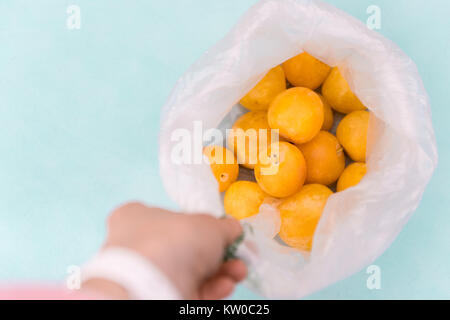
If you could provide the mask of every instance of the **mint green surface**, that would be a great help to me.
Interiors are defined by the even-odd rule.
[[[114,207],[129,200],[137,200],[162,207],[176,208],[163,191],[158,171],[157,150],[160,110],[176,81],[201,54],[221,38],[255,0],[175,0],[169,1],[107,0],[41,0],[37,1],[1,0],[0,8],[0,281],[58,281],[64,278],[67,266],[82,263],[99,248],[105,233],[105,218]],[[365,270],[309,297],[317,299],[389,299],[450,298],[450,110],[448,98],[450,79],[450,2],[445,0],[328,0],[363,21],[367,19],[366,9],[370,5],[378,5],[382,11],[382,34],[397,43],[417,64],[431,99],[434,125],[439,147],[440,163],[418,209],[395,242],[375,263],[382,269],[382,290],[367,290]],[[66,8],[73,3],[81,7],[81,30],[68,30],[66,26]],[[241,286],[232,298],[260,298]]]

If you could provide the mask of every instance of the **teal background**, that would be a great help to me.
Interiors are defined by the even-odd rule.
[[[1,0],[0,8],[0,281],[56,281],[64,279],[68,265],[81,264],[97,250],[105,234],[105,218],[114,207],[128,200],[137,200],[164,207],[176,208],[163,191],[158,171],[157,144],[160,110],[176,81],[192,63],[223,36],[237,20],[257,0],[175,0],[169,1],[107,0],[41,0],[37,1]],[[440,163],[418,209],[395,242],[375,263],[380,266],[382,274],[382,290],[367,290],[365,270],[309,297],[316,299],[389,299],[450,298],[450,184],[450,110],[448,101],[450,62],[450,2],[445,0],[329,0],[335,5],[363,21],[367,20],[366,7],[375,4],[382,9],[382,34],[396,42],[417,64],[431,99],[434,123],[440,154]],[[66,26],[66,10],[71,3],[81,6],[82,30],[68,30]],[[241,286],[233,298],[260,298]]]

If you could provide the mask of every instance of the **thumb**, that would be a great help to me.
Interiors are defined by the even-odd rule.
[[[232,245],[238,238],[242,235],[243,231],[242,227],[238,220],[237,220],[233,218],[225,218],[219,220],[220,229],[222,234],[225,241],[225,245],[228,246]]]

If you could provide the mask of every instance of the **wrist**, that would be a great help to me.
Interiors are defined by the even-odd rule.
[[[98,278],[89,279],[82,284],[82,292],[88,296],[92,296],[101,297],[102,299],[113,300],[126,300],[131,299],[126,289],[121,285],[110,280]]]
[[[168,278],[148,259],[140,254],[132,250],[120,247],[110,247],[101,251],[90,261],[82,268],[82,278],[83,284],[88,284],[87,288],[93,287],[97,290],[108,293],[111,289],[111,296],[121,299],[151,300],[154,299],[180,299],[179,293]]]

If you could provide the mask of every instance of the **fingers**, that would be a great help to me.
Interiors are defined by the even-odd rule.
[[[200,299],[211,300],[222,299],[228,297],[233,292],[235,287],[240,281],[244,280],[247,274],[247,268],[245,264],[240,260],[230,260],[222,265],[217,274],[209,280],[203,284],[200,290]]]
[[[198,228],[204,228],[211,231],[217,236],[221,238],[224,242],[224,246],[227,247],[232,244],[242,235],[243,231],[242,227],[237,219],[231,218],[218,219],[210,215],[206,214],[198,214],[198,215],[188,217],[191,219],[195,217]]]
[[[225,276],[218,276],[211,279],[205,283],[200,290],[200,299],[207,300],[216,300],[223,299],[231,295],[234,290],[236,283],[232,278]]]
[[[238,221],[238,220],[231,218],[227,218],[219,220],[219,226],[224,237],[226,243],[226,247],[232,244],[242,235],[243,231],[242,227]]]
[[[247,275],[247,267],[243,261],[242,260],[234,259],[236,260],[231,260],[224,263],[220,269],[218,273],[219,275],[226,276],[232,278],[235,282],[239,282],[245,279]]]

